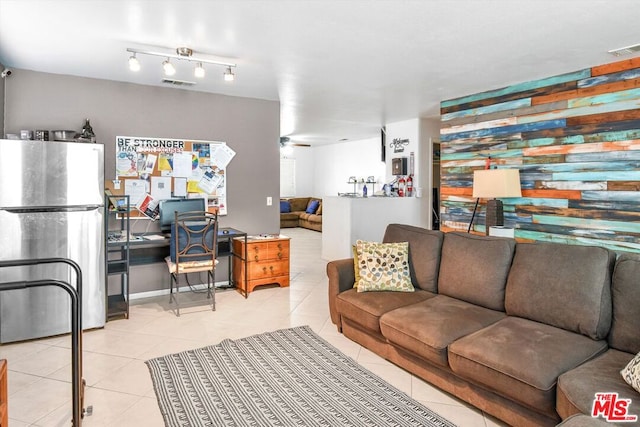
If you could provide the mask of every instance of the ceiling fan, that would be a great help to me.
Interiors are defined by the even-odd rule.
[[[311,147],[311,145],[310,144],[296,143],[291,141],[290,137],[284,136],[280,138],[280,147],[282,148],[286,146],[293,147],[291,146],[304,147]]]

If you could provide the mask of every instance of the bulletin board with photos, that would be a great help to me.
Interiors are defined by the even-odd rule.
[[[205,198],[208,210],[223,215],[227,214],[226,168],[236,154],[225,142],[217,141],[189,140],[146,137],[116,136],[115,180],[106,187],[114,194],[131,196],[131,217],[155,219],[159,213],[159,204],[161,200],[173,198]]]

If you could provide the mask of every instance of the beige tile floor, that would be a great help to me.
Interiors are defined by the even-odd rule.
[[[111,321],[103,329],[85,332],[83,342],[83,377],[87,383],[85,405],[93,405],[93,414],[82,421],[83,426],[118,427],[163,426],[145,360],[158,356],[213,344],[227,338],[238,338],[266,331],[307,324],[326,340],[370,370],[414,398],[461,427],[484,427],[505,425],[415,377],[339,334],[329,318],[326,286],[325,261],[320,259],[321,233],[303,229],[284,229],[284,233],[291,237],[291,284],[290,288],[260,287],[245,299],[232,289],[216,293],[217,307],[215,312],[202,307],[184,310],[178,319],[169,307],[166,296],[133,301],[130,318]],[[0,346],[0,358],[8,358],[10,427],[37,426],[71,426],[70,337],[66,336]]]

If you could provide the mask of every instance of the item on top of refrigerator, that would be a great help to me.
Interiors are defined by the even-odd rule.
[[[86,119],[84,124],[82,128],[82,131],[79,138],[80,140],[90,142],[96,142],[96,138],[95,133],[94,133],[89,119]]]
[[[69,141],[75,142],[77,133],[75,130],[53,130],[53,137],[54,141],[62,141],[71,142]]]
[[[34,139],[37,140],[45,141],[49,141],[49,131],[47,130],[35,130],[34,133]]]

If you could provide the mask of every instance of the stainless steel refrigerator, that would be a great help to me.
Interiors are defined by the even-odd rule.
[[[82,313],[83,329],[102,327],[105,322],[105,278],[104,193],[104,147],[100,144],[48,141],[0,140],[0,260],[30,259],[59,257],[71,259],[80,265],[82,273]],[[59,287],[40,287],[0,292],[0,344],[67,333],[71,330],[69,295]],[[32,267],[9,267],[0,269],[0,283],[24,280],[62,280],[75,285],[75,273],[66,265],[49,264]]]

